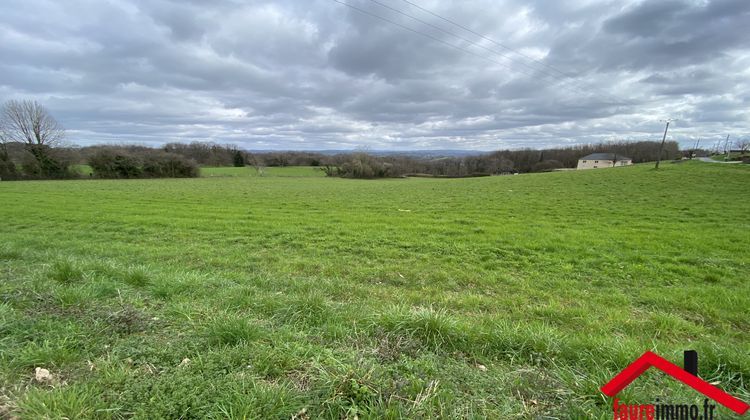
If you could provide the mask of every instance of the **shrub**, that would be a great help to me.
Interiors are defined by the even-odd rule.
[[[198,168],[196,162],[175,153],[155,151],[142,157],[136,156],[125,150],[113,149],[101,149],[92,155],[88,162],[96,176],[100,178],[157,178],[172,177],[181,178],[198,176]]]
[[[33,155],[29,154],[24,154],[21,161],[21,170],[24,176],[25,177],[34,179],[42,177],[42,171],[41,167],[38,162]]]
[[[198,166],[192,159],[188,159],[178,154],[167,152],[161,152],[149,155],[145,157],[143,165],[143,173],[144,177],[159,178],[167,177],[176,178],[197,177],[199,172]]]
[[[233,159],[233,163],[234,167],[244,167],[245,165],[245,158],[242,152],[238,150],[234,152]]]
[[[19,178],[19,174],[17,170],[16,166],[13,162],[8,159],[0,159],[0,180],[14,180]]]
[[[141,163],[139,159],[122,150],[117,150],[101,149],[89,158],[88,162],[92,169],[95,176],[102,178],[139,178],[142,174]]]
[[[392,163],[383,161],[367,154],[360,153],[354,155],[346,162],[336,169],[336,175],[349,178],[360,178],[367,179],[374,178],[397,177],[403,175]],[[327,175],[331,176],[332,172],[328,166],[325,170]]]
[[[46,145],[26,145],[27,157],[22,166],[27,177],[45,179],[63,179],[76,177],[75,173],[69,169],[71,162],[67,153],[63,150],[50,147]]]
[[[331,165],[326,165],[322,168],[327,177],[328,175],[329,177],[338,176],[339,174],[339,168],[335,166]]]

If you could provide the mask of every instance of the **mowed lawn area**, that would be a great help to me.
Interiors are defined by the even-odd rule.
[[[720,165],[692,162],[610,169],[465,179],[350,180],[320,177],[214,177],[166,180],[97,180],[0,183],[0,416],[93,418],[427,418],[444,417],[537,418],[612,418],[611,403],[598,388],[648,349],[682,366],[682,350],[698,350],[700,376],[747,402],[750,396],[750,165]],[[618,396],[626,402],[646,404],[654,401],[704,404],[702,395],[651,369]],[[53,377],[35,381],[36,367],[48,369]]]

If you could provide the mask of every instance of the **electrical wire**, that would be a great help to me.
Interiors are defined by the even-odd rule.
[[[538,74],[533,74],[519,69],[511,65],[477,53],[461,46],[449,42],[400,23],[341,0],[331,0],[337,3],[343,5],[359,12],[386,22],[388,23],[455,49],[479,58],[484,59],[527,76],[538,79]],[[376,0],[369,0],[381,6],[417,21],[470,44],[504,57],[519,64],[518,59],[513,59],[507,55],[481,45],[475,42],[449,31],[384,4]],[[563,84],[557,87],[578,94],[584,93],[589,95],[590,91]],[[555,82],[561,82],[560,78],[524,63],[521,64],[536,72],[555,78]],[[617,103],[621,101],[608,94],[604,93],[602,96],[607,96],[609,101]],[[569,81],[565,79],[562,83]]]

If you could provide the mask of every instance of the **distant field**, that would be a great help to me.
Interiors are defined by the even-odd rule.
[[[610,403],[597,389],[648,348],[680,365],[683,349],[699,351],[701,376],[746,401],[750,400],[750,252],[750,166],[689,162],[654,171],[651,164],[612,169],[463,179],[404,179],[371,181],[305,177],[319,172],[309,168],[269,168],[267,177],[253,177],[254,168],[205,168],[200,179],[0,182],[0,395],[0,411],[26,418],[244,418],[424,418],[445,417],[532,418],[612,418]],[[702,397],[661,373],[649,371],[620,395],[625,401],[703,402]],[[35,366],[49,369],[54,378],[41,384],[33,380]]]
[[[326,175],[319,167],[295,166],[290,166],[288,167],[273,167],[263,168],[263,177],[322,177]],[[258,172],[254,167],[247,166],[245,167],[202,167],[200,171],[202,177],[256,177],[260,176]]]
[[[723,161],[727,160],[731,161],[736,160],[740,160],[740,159],[749,154],[735,153],[730,153],[728,160],[726,154],[716,155],[711,156],[711,159],[719,161]]]
[[[72,165],[72,170],[76,172],[77,174],[88,177],[89,175],[93,173],[93,171],[90,165],[82,164],[75,164],[77,165]]]

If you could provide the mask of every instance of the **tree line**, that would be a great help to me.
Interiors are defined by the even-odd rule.
[[[660,141],[623,142],[602,143],[593,145],[580,145],[558,148],[542,149],[503,150],[472,156],[423,159],[401,156],[389,156],[379,157],[362,153],[334,156],[331,162],[326,163],[325,170],[328,175],[355,178],[368,178],[414,176],[455,177],[482,176],[538,172],[543,172],[566,168],[575,168],[579,158],[588,154],[601,152],[616,153],[630,158],[636,163],[655,161],[659,155]],[[666,142],[662,154],[662,160],[678,159],[683,157],[677,142]]]
[[[196,142],[188,144],[173,143],[165,145],[162,149],[141,148],[143,153],[167,152],[177,154],[196,162],[201,166],[253,166],[260,171],[265,167],[302,166],[321,166],[328,176],[359,178],[373,178],[415,176],[454,177],[483,176],[519,173],[542,172],[565,168],[576,168],[579,157],[598,152],[610,152],[629,157],[636,163],[655,161],[659,153],[660,144],[656,141],[616,142],[545,149],[503,150],[463,157],[424,158],[401,155],[381,156],[365,152],[343,153],[331,155],[313,152],[293,151],[249,152],[238,149],[234,146]],[[677,142],[667,142],[662,152],[662,160],[677,159],[683,157]]]
[[[616,142],[545,149],[502,150],[463,157],[422,158],[399,155],[380,156],[365,152],[345,153],[331,155],[314,152],[292,151],[249,152],[232,145],[222,145],[206,142],[170,143],[158,148],[136,145],[104,145],[73,147],[63,144],[64,130],[44,107],[33,101],[8,101],[0,113],[0,179],[60,179],[80,177],[121,178],[197,177],[201,166],[253,166],[262,174],[263,167],[290,166],[321,166],[327,175],[354,178],[375,178],[413,176],[452,177],[481,176],[549,171],[565,168],[575,168],[580,157],[597,152],[615,153],[632,158],[634,163],[653,161],[659,156],[659,141]],[[677,142],[667,142],[661,156],[663,160],[682,158]],[[74,165],[89,165],[89,173],[73,170]]]

